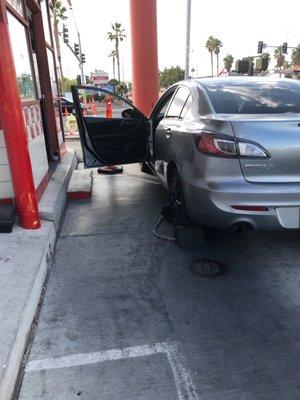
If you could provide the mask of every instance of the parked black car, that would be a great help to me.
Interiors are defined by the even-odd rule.
[[[67,111],[70,115],[71,113],[75,115],[75,109],[73,101],[70,100],[64,97],[61,97],[61,106],[63,115]],[[85,109],[85,106],[82,102],[81,105],[80,103],[82,111],[83,110]]]

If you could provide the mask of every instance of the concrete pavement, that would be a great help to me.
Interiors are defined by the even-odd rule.
[[[92,202],[77,202],[69,205],[58,243],[54,263],[24,377],[19,400],[51,399],[66,400],[78,398],[92,400],[295,400],[300,399],[299,306],[299,232],[238,234],[212,231],[209,235],[206,248],[179,248],[172,244],[156,240],[151,232],[167,195],[154,176],[139,173],[138,166],[127,166],[123,175],[109,176],[95,175]],[[228,263],[232,269],[229,275],[218,279],[202,279],[192,274],[186,267],[189,262],[198,256],[213,256]]]

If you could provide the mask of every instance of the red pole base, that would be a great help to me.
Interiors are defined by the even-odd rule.
[[[108,165],[110,166],[99,167],[97,171],[98,171],[99,174],[115,174],[122,173],[123,171],[123,166],[122,166]]]

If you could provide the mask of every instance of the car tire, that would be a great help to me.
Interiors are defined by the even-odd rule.
[[[151,169],[145,161],[143,161],[142,163],[141,161],[140,167],[142,172],[145,173],[154,175],[153,174],[153,173]]]
[[[183,226],[187,226],[191,225],[191,221],[188,216],[184,194],[180,176],[176,168],[171,171],[169,179],[169,193],[171,197],[172,201],[174,201],[174,223]]]

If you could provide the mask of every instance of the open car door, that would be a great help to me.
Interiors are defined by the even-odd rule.
[[[83,153],[85,167],[90,168],[108,165],[127,164],[141,162],[147,158],[149,145],[148,141],[149,133],[149,121],[142,113],[126,100],[113,93],[98,87],[90,86],[72,86],[72,91],[78,126]]]

